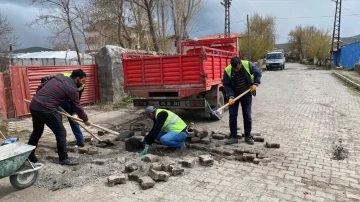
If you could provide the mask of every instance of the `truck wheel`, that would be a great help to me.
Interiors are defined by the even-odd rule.
[[[216,110],[217,109],[223,106],[225,102],[224,100],[224,96],[222,91],[219,91],[219,95],[218,99],[217,104]],[[224,109],[220,111],[219,112],[220,117],[221,119],[225,111],[225,109]],[[218,117],[211,114],[210,117],[211,115],[211,119],[218,120]]]
[[[19,189],[24,189],[29,187],[33,185],[36,181],[38,177],[38,171],[34,171],[34,172],[27,173],[22,175],[14,175],[10,176],[10,182],[14,188]],[[18,171],[22,171],[30,169],[33,169],[27,160]]]

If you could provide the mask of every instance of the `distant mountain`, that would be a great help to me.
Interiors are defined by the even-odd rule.
[[[15,50],[13,51],[14,55],[16,53],[31,53],[35,52],[48,51],[54,51],[51,49],[40,47],[31,47],[29,48]]]

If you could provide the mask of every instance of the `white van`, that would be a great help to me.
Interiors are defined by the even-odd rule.
[[[268,70],[274,68],[280,68],[278,69],[283,70],[285,67],[285,60],[284,51],[282,50],[275,50],[271,52],[269,52],[267,53],[266,58],[266,69]]]

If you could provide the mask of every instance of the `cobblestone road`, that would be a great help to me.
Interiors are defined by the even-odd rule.
[[[296,64],[287,64],[286,69],[282,71],[270,71],[264,72],[261,86],[253,103],[253,130],[261,132],[266,138],[281,143],[281,148],[277,150],[284,154],[281,158],[266,165],[259,165],[230,161],[219,163],[210,168],[206,168],[198,166],[186,172],[184,176],[171,178],[167,183],[157,183],[153,189],[142,191],[137,184],[129,182],[125,185],[110,187],[104,185],[106,178],[95,184],[79,188],[70,188],[54,192],[33,187],[17,192],[12,188],[6,179],[0,180],[0,201],[7,201],[128,201],[268,201],[317,201],[321,202],[346,201],[360,201],[360,168],[359,164],[360,136],[360,97],[358,93],[346,87],[327,71],[319,70],[306,70],[306,67]],[[331,155],[333,142],[341,139],[350,154],[349,158],[342,161],[331,160]],[[223,128],[227,126],[227,122],[219,122],[210,126],[214,128]],[[243,123],[240,117],[238,123]],[[228,120],[226,114],[224,120]]]

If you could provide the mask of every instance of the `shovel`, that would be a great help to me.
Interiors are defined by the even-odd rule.
[[[212,114],[219,120],[221,120],[221,116],[219,112],[228,106],[229,106],[229,103],[228,103],[224,105],[218,109],[217,110],[213,110],[210,106],[208,102],[207,103],[208,107]],[[235,98],[234,97],[234,101],[238,100],[239,99],[245,95],[246,94],[250,92],[250,89],[248,89],[248,90],[241,94]]]
[[[116,135],[117,135],[121,134],[117,132],[106,128],[100,126],[92,123],[90,125],[103,130]],[[57,112],[67,117],[82,123],[84,122],[83,120],[76,117],[74,117],[66,113],[59,111]],[[26,100],[26,99],[24,101],[29,103],[31,102],[30,100]]]

